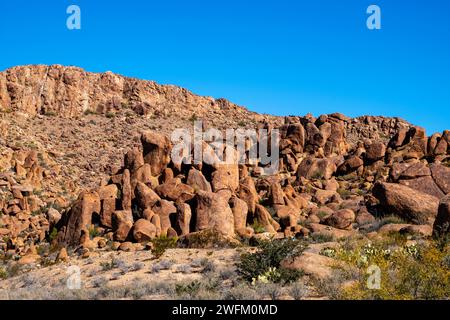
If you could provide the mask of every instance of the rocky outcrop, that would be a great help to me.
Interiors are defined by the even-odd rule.
[[[202,114],[204,108],[208,107],[212,111],[217,111],[225,109],[238,114],[252,114],[246,110],[223,99],[217,99],[197,96],[185,89],[171,85],[163,86],[151,81],[146,81],[125,77],[108,72],[100,74],[87,72],[80,68],[57,65],[48,66],[42,65],[15,67],[0,73],[0,111],[20,111],[31,115],[44,114],[55,114],[65,117],[76,117],[88,112],[100,113],[104,114],[126,108],[142,116],[164,115],[174,111],[179,116],[191,116],[195,114]],[[166,109],[170,105],[172,110]]]
[[[450,195],[441,199],[439,206],[438,213],[435,222],[434,221],[433,231],[436,236],[444,236],[449,234],[450,232]]]
[[[395,214],[400,216],[406,220],[418,224],[433,224],[437,214],[438,210],[439,199],[429,195],[399,184],[387,183],[377,183],[374,187],[373,194],[380,202],[382,207],[386,210],[385,214]]]
[[[361,229],[370,229],[377,224],[371,213],[398,215],[414,225],[387,225],[383,230],[429,235],[433,221],[439,227],[446,218],[437,204],[450,193],[449,180],[449,130],[428,137],[422,128],[412,126],[398,118],[370,117],[350,118],[338,113],[318,116],[282,117],[259,116],[224,100],[196,96],[184,89],[131,79],[111,74],[92,74],[77,68],[56,66],[31,66],[10,69],[0,74],[0,109],[17,118],[24,117],[27,123],[34,121],[48,125],[52,113],[56,122],[69,118],[63,128],[75,123],[61,135],[51,134],[58,141],[79,135],[78,127],[96,126],[97,121],[103,125],[102,114],[112,122],[105,131],[71,140],[66,149],[52,153],[55,163],[50,163],[39,149],[52,145],[50,138],[23,150],[6,142],[13,128],[0,122],[0,146],[8,146],[1,149],[0,164],[0,235],[9,238],[7,243],[0,238],[0,249],[24,251],[23,234],[32,243],[50,236],[54,227],[59,230],[57,238],[63,244],[92,249],[98,242],[94,235],[106,240],[124,242],[122,249],[130,248],[130,242],[146,243],[157,237],[180,237],[189,242],[197,236],[211,233],[226,238],[295,237],[322,236],[340,238],[352,237]],[[238,126],[234,119],[269,132],[277,128],[280,133],[279,149],[280,167],[274,174],[268,175],[260,159],[244,164],[226,164],[203,162],[192,164],[174,163],[171,158],[172,145],[168,133],[180,125],[174,119],[181,119],[190,125],[199,116],[203,117],[205,129],[220,122],[220,129]],[[96,140],[84,154],[68,153],[75,147],[79,150],[88,145],[89,138],[116,132],[130,143],[111,142],[119,155],[114,160],[108,160],[113,154],[104,151],[110,139]],[[109,172],[106,177],[80,194],[74,184],[84,187],[86,177],[95,177],[99,164]],[[133,133],[115,125],[121,121],[129,127],[135,126],[143,118],[157,125],[144,124],[145,131]],[[66,180],[67,186],[54,191],[53,179]],[[219,151],[237,157],[235,146],[227,146]],[[83,166],[77,177],[69,174],[71,166]],[[69,206],[60,195],[68,198],[76,194],[77,200]],[[261,141],[245,144],[245,154]],[[83,121],[92,111],[99,116]],[[41,211],[36,219],[30,213]],[[211,150],[205,142],[201,149]],[[22,127],[13,137],[19,137]],[[51,207],[55,202],[62,208]],[[218,157],[210,152],[209,158]],[[158,124],[164,119],[165,126]]]
[[[82,192],[75,203],[62,219],[61,221],[64,225],[59,235],[60,241],[69,245],[75,245],[80,243],[83,235],[88,235],[90,227],[92,226],[93,215],[95,214],[99,215],[101,210],[100,200],[99,195],[95,192]]]

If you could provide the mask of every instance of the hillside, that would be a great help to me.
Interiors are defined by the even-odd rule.
[[[10,279],[0,284],[0,289],[20,286],[23,280],[14,266],[45,276],[47,267],[86,259],[100,266],[106,264],[110,253],[135,252],[141,263],[145,263],[148,249],[150,259],[160,263],[157,247],[169,240],[176,264],[193,263],[182,251],[198,248],[198,254],[207,260],[209,250],[237,247],[246,252],[255,252],[249,245],[269,239],[274,243],[296,239],[305,246],[299,255],[286,257],[274,266],[280,270],[300,271],[306,275],[307,286],[314,297],[331,297],[315,282],[334,275],[332,266],[340,259],[349,264],[355,262],[341,253],[353,246],[353,251],[363,241],[387,243],[403,250],[413,242],[414,246],[434,244],[433,237],[449,235],[450,153],[450,131],[427,136],[425,130],[401,119],[378,116],[351,118],[339,113],[315,117],[310,114],[285,117],[257,114],[223,99],[197,96],[185,89],[121,76],[110,73],[94,74],[75,67],[41,66],[13,67],[0,73],[0,254],[4,258],[4,273]],[[260,155],[254,162],[241,164],[208,163],[206,155],[200,163],[179,164],[172,157],[173,144],[169,138],[174,129],[185,128],[192,131],[195,120],[202,120],[204,128],[231,129],[266,129],[270,132],[280,131],[278,171],[268,174]],[[235,264],[240,260],[238,252],[220,251],[216,254],[233,266],[228,289],[245,280],[238,276]],[[238,158],[266,141],[259,134],[256,141],[246,143],[243,152],[233,143],[220,149],[222,155],[229,152]],[[289,273],[277,273],[271,269],[252,276],[281,280]],[[211,147],[205,141],[200,146],[205,155],[209,154]],[[391,235],[402,238],[401,242],[390,244]],[[127,264],[133,264],[133,254],[126,254]],[[190,269],[197,269],[208,266],[205,261]],[[114,283],[118,276],[106,272]],[[97,288],[91,280],[88,288]],[[203,278],[195,275],[186,279]]]

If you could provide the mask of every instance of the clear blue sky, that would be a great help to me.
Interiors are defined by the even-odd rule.
[[[76,65],[95,72],[111,71],[125,75],[183,86],[198,94],[226,98],[255,111],[280,115],[312,113],[316,115],[338,111],[351,116],[368,114],[375,115],[398,116],[427,129],[428,134],[450,128],[450,1],[446,0],[303,0],[252,1],[238,0],[129,0],[125,1],[87,0],[24,0],[5,1],[0,2],[0,34],[1,38],[0,69],[26,64],[53,64]],[[66,27],[66,7],[71,4],[80,5],[82,12],[82,30],[70,32]],[[366,9],[371,4],[380,5],[382,12],[382,31],[371,31],[366,28]]]

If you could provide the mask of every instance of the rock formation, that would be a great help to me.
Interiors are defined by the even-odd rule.
[[[385,230],[407,230],[430,235],[432,226],[438,233],[448,233],[448,197],[450,193],[450,130],[427,137],[424,129],[409,124],[401,119],[369,116],[350,118],[338,113],[315,117],[311,115],[282,117],[255,114],[225,100],[197,96],[184,89],[110,74],[93,74],[74,67],[50,66],[13,67],[0,75],[0,251],[23,255],[32,245],[45,241],[88,249],[104,245],[107,240],[124,243],[125,248],[129,242],[145,243],[157,237],[173,237],[188,238],[201,232],[212,232],[228,239],[260,237],[307,237],[317,233],[341,239],[363,230],[378,218],[388,215],[397,215],[406,222],[399,227],[386,226]],[[212,165],[206,162],[180,165],[171,158],[172,143],[169,138],[172,129],[191,126],[196,119],[204,120],[204,128],[215,127],[219,129],[246,127],[280,131],[279,170],[274,174],[266,176],[264,164],[259,162],[228,165]],[[237,155],[238,150],[228,145],[223,151]]]

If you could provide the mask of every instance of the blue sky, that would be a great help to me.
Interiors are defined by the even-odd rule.
[[[0,71],[15,65],[32,64],[53,64],[76,65],[94,72],[112,71],[121,74],[185,87],[198,94],[226,98],[255,111],[280,115],[302,115],[310,112],[316,115],[338,111],[350,116],[369,115],[399,116],[427,129],[428,134],[450,128],[450,1],[444,0],[340,0],[279,0],[275,1],[215,0],[129,0],[125,1],[87,0],[26,0],[0,2],[0,32],[2,48],[0,52]],[[382,12],[382,30],[371,31],[366,28],[366,8],[372,4],[380,5]],[[71,31],[66,28],[66,8],[72,4],[80,5],[82,13],[82,30]]]

